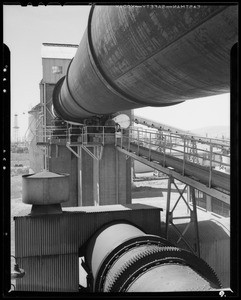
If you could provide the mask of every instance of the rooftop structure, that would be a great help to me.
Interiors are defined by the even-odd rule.
[[[68,59],[72,59],[74,56],[78,47],[78,45],[68,44],[61,44],[47,43],[43,43],[42,46],[41,53],[41,57],[44,58],[51,58]]]

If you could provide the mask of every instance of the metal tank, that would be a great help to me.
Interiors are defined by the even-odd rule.
[[[32,204],[31,216],[32,215],[61,213],[62,211],[60,203],[65,202],[69,200],[69,195],[70,191],[69,184],[69,174],[61,173],[55,173],[45,170],[38,173],[22,175],[22,199],[23,203],[28,204]]]
[[[106,225],[96,232],[89,241],[86,248],[86,262],[89,269],[89,280],[88,285],[91,292],[157,292],[190,291],[209,291],[216,290],[221,288],[221,284],[217,276],[213,270],[205,261],[188,251],[175,247],[165,239],[158,236],[144,233],[141,229],[130,223],[120,221],[116,221]]]
[[[69,66],[66,77],[62,78],[57,84],[53,94],[53,103],[55,111],[59,117],[69,121],[80,121],[95,115],[104,115],[147,106],[167,106],[183,102],[189,99],[215,95],[229,92],[230,86],[230,51],[232,47],[238,40],[238,12],[237,5],[222,6],[206,5],[174,5],[168,6],[156,5],[100,6],[92,6],[89,17],[88,25],[75,56]]]

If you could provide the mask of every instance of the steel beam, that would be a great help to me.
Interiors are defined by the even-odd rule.
[[[214,197],[228,204],[230,204],[230,195],[220,191],[213,188],[211,188],[204,184],[199,182],[196,180],[191,178],[186,175],[184,177],[181,172],[179,173],[166,167],[161,166],[160,164],[156,162],[148,161],[147,159],[137,155],[135,153],[127,151],[119,146],[116,146],[117,150],[141,162],[142,163],[147,165],[169,176],[173,176],[176,179],[198,190],[199,190],[212,197]]]

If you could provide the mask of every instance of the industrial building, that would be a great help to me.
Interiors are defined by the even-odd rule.
[[[186,100],[228,92],[230,88],[230,51],[237,41],[237,8],[233,6],[202,6],[198,8],[160,9],[152,7],[92,6],[87,28],[80,45],[42,43],[43,76],[40,85],[40,103],[29,112],[29,124],[32,135],[29,152],[33,174],[23,176],[23,202],[32,205],[31,214],[15,216],[15,254],[17,262],[27,274],[16,280],[16,289],[20,291],[69,292],[133,292],[216,291],[230,287],[230,231],[222,224],[210,219],[211,212],[228,218],[230,211],[230,141],[195,136],[147,119],[134,116],[133,109],[148,106],[162,106],[177,105]],[[132,203],[133,164],[134,160],[167,176],[166,206],[162,208],[144,204]],[[87,288],[79,286],[79,258],[83,256],[82,267],[87,273]],[[173,213],[179,201],[184,201],[186,211],[184,216]],[[146,129],[138,129],[133,123],[144,124]],[[182,183],[182,190],[178,186],[177,181]],[[202,219],[198,221],[198,214],[202,214]]]

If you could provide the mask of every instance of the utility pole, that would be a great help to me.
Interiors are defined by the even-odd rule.
[[[14,137],[14,142],[17,143],[19,142],[19,133],[18,118],[18,114],[15,114],[14,117],[14,128],[13,126],[14,131],[14,135],[13,139]]]

